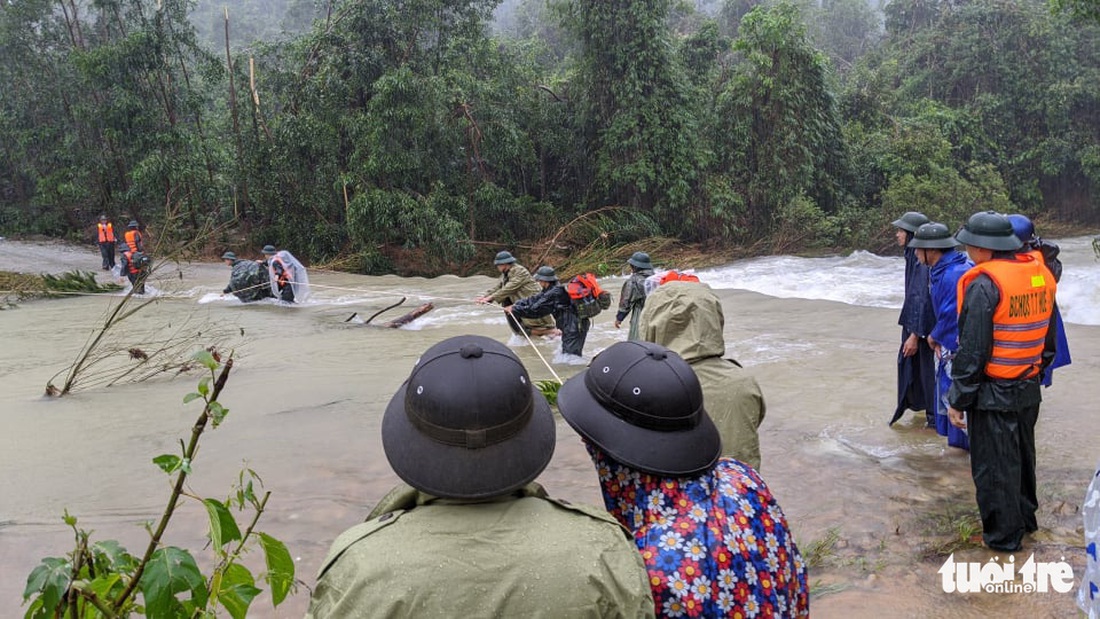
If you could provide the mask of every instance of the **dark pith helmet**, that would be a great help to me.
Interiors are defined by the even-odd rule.
[[[638,252],[634,252],[627,262],[632,266],[640,270],[649,269],[653,269],[650,257],[647,253],[639,251]]]
[[[516,260],[510,252],[506,251],[500,251],[496,256],[494,260],[494,265],[511,264],[516,262]]]
[[[1012,214],[1007,216],[1013,229],[1014,233],[1024,244],[1034,240],[1035,234],[1034,226],[1030,219],[1024,215],[1020,214]]]
[[[107,221],[107,219],[106,215],[102,214],[99,217],[99,221],[103,222]]]
[[[908,243],[908,247],[914,248],[937,249],[945,250],[956,247],[958,243],[946,225],[936,222],[930,222],[922,225],[914,232],[912,240]]]
[[[553,282],[557,282],[558,278],[554,269],[549,266],[542,266],[537,269],[534,279],[538,281]]]
[[[234,261],[238,259],[234,252],[230,251],[226,251],[221,258],[223,260],[230,260]]]
[[[587,369],[566,382],[558,393],[558,405],[563,417],[576,431],[617,461],[642,471],[667,476],[688,476],[709,469],[718,459],[722,448],[718,431],[704,409],[701,386],[691,366],[678,355],[665,347],[650,342],[627,341],[615,344],[598,354]]]
[[[920,226],[930,221],[928,217],[918,212],[906,212],[903,216],[892,222],[893,226],[912,233],[916,231]]]
[[[445,340],[427,349],[388,405],[381,424],[382,442],[387,459],[398,476],[413,487],[432,495],[450,498],[475,499],[508,494],[535,479],[549,463],[555,447],[555,424],[548,404],[513,351],[502,344],[485,336],[463,335]]]
[[[1013,231],[1011,223],[1007,217],[993,211],[977,212],[970,217],[968,221],[956,235],[956,240],[965,245],[997,251],[1014,251],[1020,248],[1023,244]]]
[[[268,244],[263,247],[262,252],[265,255],[272,255],[278,252],[273,245]]]
[[[131,220],[128,224],[127,228],[135,228],[135,229],[139,227],[139,223],[135,220]]]

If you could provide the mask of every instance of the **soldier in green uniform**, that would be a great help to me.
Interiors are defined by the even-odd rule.
[[[555,425],[549,406],[512,350],[483,336],[457,336],[427,349],[386,409],[381,426],[385,455],[398,476],[410,485],[397,487],[377,505],[366,521],[339,535],[321,566],[308,617],[653,617],[654,605],[644,565],[629,533],[600,509],[552,500],[534,480],[548,464],[555,446]]]
[[[509,307],[521,299],[533,296],[541,292],[541,288],[528,270],[517,262],[515,257],[509,251],[501,251],[495,256],[494,263],[501,275],[498,283],[475,301],[481,303],[498,303],[503,307]],[[552,314],[536,318],[527,318],[519,319],[519,323],[529,334],[538,336],[553,334],[556,326]],[[516,319],[508,316],[509,325],[514,331],[518,331]]]
[[[630,315],[630,324],[628,336],[629,340],[640,340],[639,329],[640,317],[646,301],[645,279],[655,274],[650,257],[647,253],[638,251],[632,254],[631,258],[627,261],[632,271],[631,276],[624,282],[620,297],[620,301],[614,324],[616,328],[620,327],[623,320]]]

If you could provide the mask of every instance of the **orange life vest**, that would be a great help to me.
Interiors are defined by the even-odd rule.
[[[290,282],[290,270],[285,262],[277,256],[273,256],[271,260],[272,269],[276,274],[278,287],[282,288]]]
[[[109,222],[105,224],[101,223],[97,223],[98,237],[98,242],[101,243],[108,243],[106,242],[114,243],[116,239],[113,230],[113,225]]]
[[[669,282],[675,281],[696,282],[700,282],[699,278],[693,274],[683,273],[674,270],[670,270],[663,275],[659,280],[658,285],[662,285]]]
[[[988,275],[1000,292],[1000,300],[993,313],[993,346],[990,358],[985,368],[985,374],[996,379],[1018,380],[1035,376],[1039,373],[1042,353],[1055,302],[1056,284],[1053,276],[1042,260],[1028,253],[1015,255],[1015,259],[995,259],[974,266],[958,280],[958,308],[960,313],[967,287],[980,274]]]
[[[142,270],[135,264],[134,257],[135,250],[131,249],[122,253],[126,261],[127,269],[130,274],[137,274]]]
[[[139,251],[138,243],[141,241],[141,233],[137,230],[127,230],[125,233],[124,238],[131,251]]]

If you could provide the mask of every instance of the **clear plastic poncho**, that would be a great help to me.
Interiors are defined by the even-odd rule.
[[[290,284],[293,290],[295,302],[300,303],[306,301],[310,294],[309,280],[306,268],[289,252],[285,250],[279,250],[268,262],[268,273],[272,297],[279,298],[278,278],[276,273],[274,264],[276,259],[280,260],[288,272]]]

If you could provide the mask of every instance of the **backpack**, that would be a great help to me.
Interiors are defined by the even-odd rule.
[[[594,318],[603,310],[609,308],[611,304],[611,294],[601,289],[592,273],[583,273],[572,278],[566,285],[566,289],[572,302],[573,307],[580,318]]]

